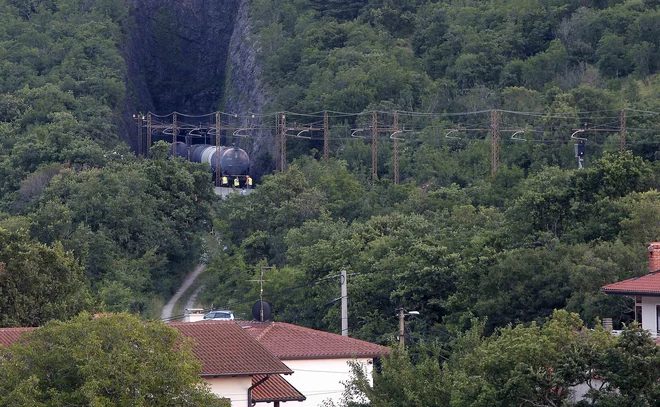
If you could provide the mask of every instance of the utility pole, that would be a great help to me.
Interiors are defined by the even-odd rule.
[[[260,269],[260,275],[259,280],[249,280],[247,281],[254,282],[259,282],[260,284],[260,321],[263,322],[264,320],[263,297],[263,286],[264,278],[264,270],[268,269],[272,269],[276,267],[271,266],[267,267],[265,266],[261,266]]]
[[[324,160],[327,164],[329,158],[328,145],[329,145],[328,134],[328,112],[324,110],[324,145],[323,150]]]
[[[276,126],[275,129],[275,134],[273,139],[274,141],[274,151],[276,171],[278,172],[281,171],[280,164],[280,160],[278,155],[281,149],[280,148],[279,136],[280,132],[280,114],[278,111],[275,115]]]
[[[399,341],[401,349],[405,348],[405,322],[404,320],[405,316],[405,312],[404,308],[400,308],[396,311],[398,311],[399,321]]]
[[[219,157],[220,138],[221,134],[220,129],[221,125],[220,118],[220,112],[216,112],[215,117],[215,134],[216,138],[215,139],[216,153]],[[216,186],[219,187],[221,186],[221,173],[220,169],[219,160],[216,166]]]
[[[625,108],[622,108],[620,112],[620,154],[624,154],[626,150],[626,113]]]
[[[281,149],[280,156],[280,169],[283,173],[286,169],[286,129],[287,131],[286,124],[286,118],[285,114],[282,114],[281,119],[281,134],[280,145]]]
[[[341,325],[342,329],[341,330],[342,336],[348,337],[348,308],[347,297],[348,299],[347,290],[347,274],[346,270],[341,270],[341,310],[342,314]]]
[[[147,157],[151,157],[150,148],[151,148],[152,138],[152,118],[151,113],[150,111],[147,115],[147,146],[146,155]]]
[[[372,186],[376,186],[375,185],[377,178],[377,169],[378,159],[377,155],[378,151],[378,127],[377,112],[373,110],[372,115]]]
[[[137,114],[133,114],[133,118],[136,119],[137,127],[137,152],[138,156],[143,154],[144,143],[142,131],[143,124],[142,121],[144,117],[141,112]]]
[[[399,169],[398,150],[399,142],[398,138],[394,138],[393,153],[393,160],[394,180],[394,184],[397,185],[399,184]],[[394,133],[398,133],[398,111],[394,110],[394,120],[393,127]]]
[[[499,112],[497,109],[493,109],[491,113],[491,120],[492,142],[492,158],[491,156],[492,171],[491,169],[492,177],[496,175],[499,169],[499,159],[500,161],[499,153],[500,131],[499,125],[500,123],[499,116]]]
[[[176,144],[177,137],[179,134],[179,130],[176,128],[180,125],[177,121],[176,112],[175,112],[173,113],[172,114],[172,145],[173,147],[175,142]],[[176,148],[175,146],[174,153],[176,156]]]

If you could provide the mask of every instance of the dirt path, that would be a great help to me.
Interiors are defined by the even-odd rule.
[[[195,290],[190,296],[187,302],[186,301],[185,309],[188,309],[195,308],[195,304],[197,297],[199,293],[204,287],[204,285],[203,284],[198,287]]]
[[[172,316],[172,312],[175,305],[179,300],[180,298],[192,284],[205,268],[207,266],[204,264],[199,264],[195,269],[184,281],[176,293],[172,297],[169,301],[163,308],[161,315],[161,320],[169,320]],[[198,292],[196,290],[195,294]]]

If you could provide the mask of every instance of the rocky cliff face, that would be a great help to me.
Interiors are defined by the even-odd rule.
[[[259,79],[260,71],[257,59],[257,45],[251,34],[252,27],[249,12],[250,0],[131,0],[133,18],[127,27],[127,37],[124,49],[128,68],[127,86],[128,94],[122,116],[122,138],[137,149],[137,130],[131,114],[150,111],[159,114],[167,114],[173,111],[192,114],[204,114],[219,110],[248,116],[241,125],[248,127],[261,127],[263,123],[258,117],[270,100],[269,94]],[[251,133],[254,138],[247,149],[254,157],[269,151],[267,140],[273,140],[269,131],[260,130]],[[257,174],[269,169],[270,164],[266,158],[263,164],[256,164],[253,169]],[[250,113],[258,114],[253,120]]]
[[[180,112],[196,114],[210,112],[216,110],[223,95],[230,41],[240,0],[135,0],[134,18],[136,24],[131,33],[132,38],[128,45],[134,49],[128,55],[132,63],[139,71],[129,71],[132,77],[139,76],[149,89],[155,110],[159,113],[168,113],[175,110]]]
[[[229,68],[227,84],[225,95],[225,110],[245,115],[242,125],[253,130],[248,131],[253,137],[248,150],[252,158],[252,173],[257,176],[273,169],[273,163],[271,158],[272,150],[273,131],[271,128],[275,126],[275,116],[270,116],[262,119],[259,115],[263,113],[268,105],[272,100],[272,96],[260,79],[261,71],[257,59],[258,43],[253,37],[249,10],[250,6],[250,0],[240,0],[240,3],[229,48]],[[251,113],[255,113],[255,118],[252,117]]]

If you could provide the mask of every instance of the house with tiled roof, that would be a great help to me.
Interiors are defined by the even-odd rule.
[[[173,323],[167,324],[178,330],[181,335],[194,339],[193,352],[202,363],[200,375],[210,386],[212,392],[217,395],[231,399],[232,407],[246,407],[258,402],[279,404],[288,401],[302,401],[306,398],[281,375],[291,375],[293,371],[238,325],[232,321],[217,321],[213,323]]]
[[[386,354],[388,349],[382,346],[348,337],[281,322],[256,322],[238,321],[241,326],[267,349],[287,365],[294,373],[286,379],[308,399],[296,405],[300,407],[315,407],[329,399],[337,405],[345,388],[345,383],[352,377],[349,362],[359,362],[366,368],[368,376],[372,375],[374,360]]]
[[[648,246],[649,264],[649,272],[645,275],[606,285],[601,290],[608,295],[617,295],[630,296],[635,298],[635,319],[642,327],[650,332],[653,336],[657,336],[660,332],[660,242],[653,242]]]
[[[294,401],[304,401],[305,397],[281,375],[290,375],[294,372],[240,326],[233,322],[217,322],[212,324],[170,323],[169,325],[178,330],[180,334],[193,340],[193,352],[202,364],[202,370],[199,374],[209,385],[212,392],[218,396],[230,399],[232,407],[248,407],[258,403],[273,403],[275,407],[279,406],[281,402]],[[34,328],[0,328],[0,345],[9,346],[20,339],[21,334]]]

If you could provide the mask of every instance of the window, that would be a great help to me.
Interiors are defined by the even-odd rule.
[[[660,333],[660,305],[656,305],[656,318],[657,322],[656,331],[658,333]]]
[[[642,307],[639,305],[638,304],[635,308],[635,320],[641,327],[642,325]]]

